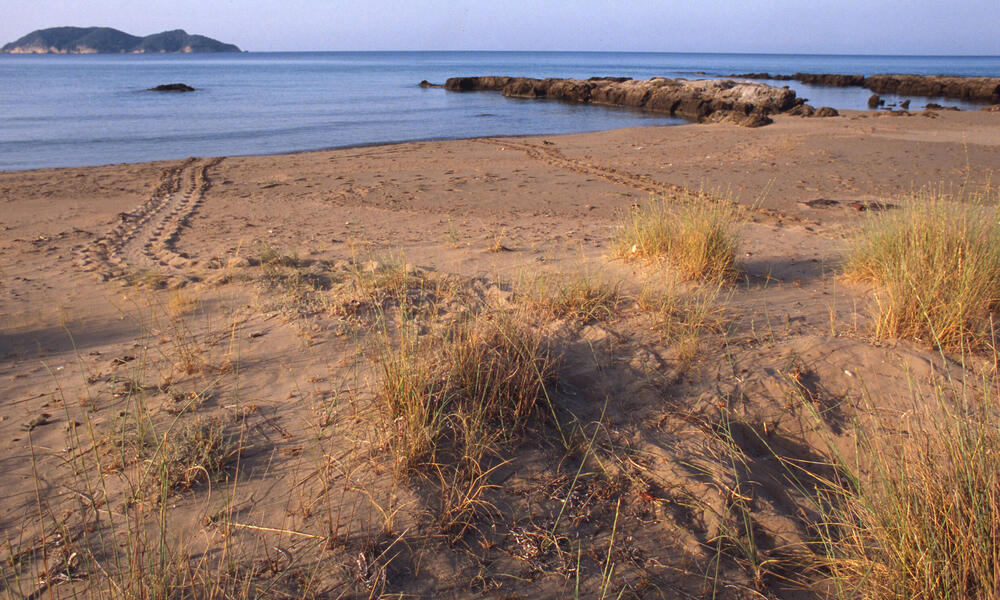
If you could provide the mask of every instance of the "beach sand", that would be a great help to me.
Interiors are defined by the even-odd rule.
[[[947,112],[904,116],[848,111],[835,118],[775,117],[775,124],[753,130],[722,123],[640,128],[574,135],[425,142],[288,154],[0,173],[0,448],[0,524],[10,541],[0,553],[22,559],[21,588],[65,596],[102,578],[99,568],[72,562],[103,526],[134,539],[121,515],[156,504],[132,488],[143,478],[143,445],[176,436],[189,421],[213,419],[241,435],[242,451],[224,481],[168,493],[168,538],[179,553],[216,560],[225,544],[240,549],[228,557],[291,596],[316,588],[333,597],[367,597],[372,590],[426,597],[571,597],[576,585],[596,598],[613,554],[612,587],[643,597],[705,597],[811,596],[806,584],[776,569],[761,581],[739,556],[716,554],[736,494],[746,493],[762,551],[781,557],[810,540],[799,497],[778,485],[783,477],[747,432],[733,438],[753,460],[747,469],[753,492],[740,492],[711,426],[725,414],[772,432],[774,445],[804,460],[822,457],[831,445],[853,453],[852,416],[867,402],[889,411],[905,405],[912,380],[957,367],[923,344],[872,340],[868,312],[869,290],[839,276],[849,239],[863,221],[920,188],[983,188],[1000,168],[1000,112]],[[395,269],[461,291],[435,308],[442,318],[468,310],[467,302],[517,304],[520,282],[545,276],[556,282],[585,276],[617,285],[624,300],[613,312],[591,320],[551,318],[544,328],[562,358],[551,393],[564,427],[580,437],[566,448],[551,425],[502,452],[470,529],[457,533],[440,525],[441,490],[432,477],[395,474],[385,424],[370,406],[379,381],[378,314],[364,298],[338,296],[339,281]],[[672,198],[685,189],[732,197],[746,207],[734,283],[712,292],[722,325],[704,333],[693,352],[660,333],[637,301],[644,289],[665,285],[664,267],[620,260],[611,250],[621,214],[653,197]],[[789,405],[789,372],[803,373],[822,420],[811,422]],[[156,433],[125,451],[122,441],[148,424]],[[682,285],[686,293],[705,294],[705,286]],[[74,575],[56,579],[57,566]]]

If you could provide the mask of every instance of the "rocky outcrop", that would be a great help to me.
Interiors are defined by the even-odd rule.
[[[844,87],[861,86],[865,79],[863,76],[842,74],[814,74],[796,73],[789,79],[799,81],[806,84],[827,86]]]
[[[865,78],[859,75],[835,74],[819,74],[797,73],[790,75],[786,75],[772,74],[763,72],[761,73],[748,73],[731,75],[730,77],[744,79],[759,79],[781,81],[797,81],[808,84],[841,87],[862,86]]]
[[[798,73],[791,75],[781,75],[765,73],[744,73],[731,77],[745,79],[760,79],[786,81],[791,80],[814,85],[822,85],[838,87],[862,87],[879,94],[895,94],[905,96],[940,97],[959,99],[976,102],[1000,103],[1000,78],[988,77],[933,76],[913,75],[883,74],[869,76],[834,74],[814,74]]]
[[[146,91],[165,92],[192,92],[196,89],[183,83],[173,83],[171,84],[162,84],[149,89]]]
[[[200,35],[191,35],[182,30],[167,31],[144,37],[135,36],[112,28],[102,27],[58,27],[35,31],[19,39],[0,48],[0,52],[18,54],[49,54],[146,53],[196,53],[241,52],[237,46],[225,43]]]
[[[786,114],[805,117],[817,117],[821,118],[826,117],[832,117],[839,116],[839,112],[835,108],[825,106],[817,109],[810,105],[804,103],[796,106],[787,112]]]
[[[455,91],[499,91],[503,90],[504,86],[514,78],[510,77],[457,77],[447,79],[444,87],[446,90]]]
[[[804,103],[795,107],[786,113],[793,116],[811,117],[815,116],[816,110],[813,106]]]
[[[924,76],[910,75],[874,75],[866,78],[864,87],[878,93],[884,94],[888,93],[906,96],[939,97],[994,103],[1000,102],[1000,78],[984,77]]]
[[[698,120],[726,120],[753,127],[771,123],[769,115],[785,112],[802,103],[792,90],[756,83],[737,82],[729,80],[695,80],[656,78],[648,80],[633,80],[628,78],[550,79],[487,76],[483,77],[462,77],[447,79],[445,89],[453,91],[498,91],[507,97],[526,98],[546,98],[569,102],[631,107]]]

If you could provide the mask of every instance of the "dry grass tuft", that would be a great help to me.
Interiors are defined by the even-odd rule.
[[[426,271],[400,260],[391,259],[354,262],[347,267],[347,273],[343,280],[333,287],[331,312],[342,316],[375,317],[393,308],[404,307],[412,311],[435,312],[439,305],[444,305],[463,296],[462,284],[459,278]]]
[[[512,314],[505,312],[485,312],[460,322],[441,327],[420,338],[405,330],[396,345],[384,340],[380,363],[383,376],[377,394],[378,401],[394,431],[390,439],[398,464],[405,469],[437,464],[441,461],[476,464],[498,443],[514,439],[539,416],[548,398],[546,386],[553,377],[555,361],[540,333]]]
[[[567,318],[584,322],[607,320],[613,318],[623,302],[619,284],[611,284],[587,273],[579,273],[572,276],[558,278],[542,274],[531,277],[522,277],[517,286],[518,295],[521,301],[534,312],[542,313],[553,318]]]
[[[178,319],[192,313],[196,309],[198,302],[198,298],[191,293],[183,289],[177,289],[170,292],[167,304],[167,313],[171,319]]]
[[[216,481],[223,473],[225,468],[238,453],[237,445],[226,434],[224,425],[219,419],[204,419],[189,424],[176,433],[170,432],[163,438],[161,446],[157,450],[148,460],[151,466],[151,471],[160,477],[167,487],[174,490],[188,489],[202,482]]]
[[[987,342],[992,332],[992,317],[1000,305],[1000,225],[994,208],[986,205],[990,193],[952,198],[939,193],[923,192],[892,213],[873,217],[862,231],[847,262],[846,273],[849,278],[875,283],[875,332],[877,337],[906,337],[930,340],[941,347],[954,348],[969,343],[977,345]]]
[[[330,290],[336,280],[337,275],[326,262],[299,258],[294,254],[284,254],[269,245],[261,243],[256,246],[255,251],[248,261],[251,266],[259,266],[261,270],[257,279],[267,290],[279,292],[265,302],[263,308],[268,311],[275,310],[286,314],[304,318],[329,311],[330,301],[326,292]]]
[[[124,280],[127,286],[157,290],[166,288],[170,280],[167,275],[153,268],[148,268],[144,269],[134,268],[126,271],[124,275]]]
[[[720,296],[722,292],[721,285],[702,289],[681,292],[676,285],[668,283],[666,291],[645,286],[636,301],[638,309],[652,316],[654,329],[661,334],[664,340],[674,348],[678,360],[685,364],[694,361],[702,351],[702,341],[705,335],[722,331],[725,325],[725,311]]]
[[[616,254],[626,259],[666,260],[684,279],[725,280],[734,276],[735,255],[739,240],[736,225],[740,217],[740,210],[736,204],[728,200],[718,200],[701,195],[681,198],[679,202],[663,199],[654,199],[635,209],[624,217],[620,231],[614,243]]]

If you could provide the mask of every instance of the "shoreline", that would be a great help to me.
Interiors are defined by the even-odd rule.
[[[154,159],[131,162],[109,163],[93,165],[76,165],[19,169],[6,171],[0,169],[0,175],[41,171],[57,171],[71,169],[104,168],[108,167],[141,165],[149,163],[164,163],[181,161],[187,158],[259,158],[288,156],[323,152],[425,143],[480,140],[485,139],[501,139],[526,137],[582,135],[639,128],[652,128],[685,126],[699,123],[692,121],[670,125],[636,125],[627,127],[566,133],[538,133],[461,137],[437,137],[399,140],[395,141],[363,143],[279,152],[258,154],[233,154],[197,156],[182,156],[171,158]]]
[[[705,126],[713,124],[680,117],[674,117],[685,122],[667,125],[644,125],[640,124],[617,128],[565,133],[554,133],[548,132],[462,137],[437,137],[354,144],[279,152],[255,154],[229,154],[197,156],[196,158],[262,158],[301,155],[357,149],[398,146],[402,145],[444,142],[472,141],[488,139],[531,138],[547,136],[556,137],[590,135],[632,130],[657,129],[697,126]],[[72,165],[52,167],[40,167],[0,171],[0,175],[47,171],[59,171],[75,169],[89,169],[131,166],[147,164],[177,162],[194,156],[188,155],[179,157],[88,165]],[[910,111],[878,110],[859,110],[843,109],[840,116],[847,119],[893,117],[912,117],[928,112],[939,113],[936,109]],[[629,111],[639,111],[653,115],[658,114],[639,107],[604,105],[594,105],[605,108],[613,108]],[[942,111],[969,114],[990,112],[984,109],[976,110],[953,110],[946,108]],[[809,118],[794,114],[786,114],[779,117],[796,119]],[[562,101],[542,98],[541,102],[560,102]]]

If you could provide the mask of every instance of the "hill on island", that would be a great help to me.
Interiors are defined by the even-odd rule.
[[[191,35],[181,29],[163,32],[144,37],[135,36],[112,28],[102,27],[59,27],[37,30],[0,48],[1,53],[28,54],[44,54],[49,53],[66,54],[125,53],[192,53],[241,52],[236,45],[224,43],[201,35]]]

